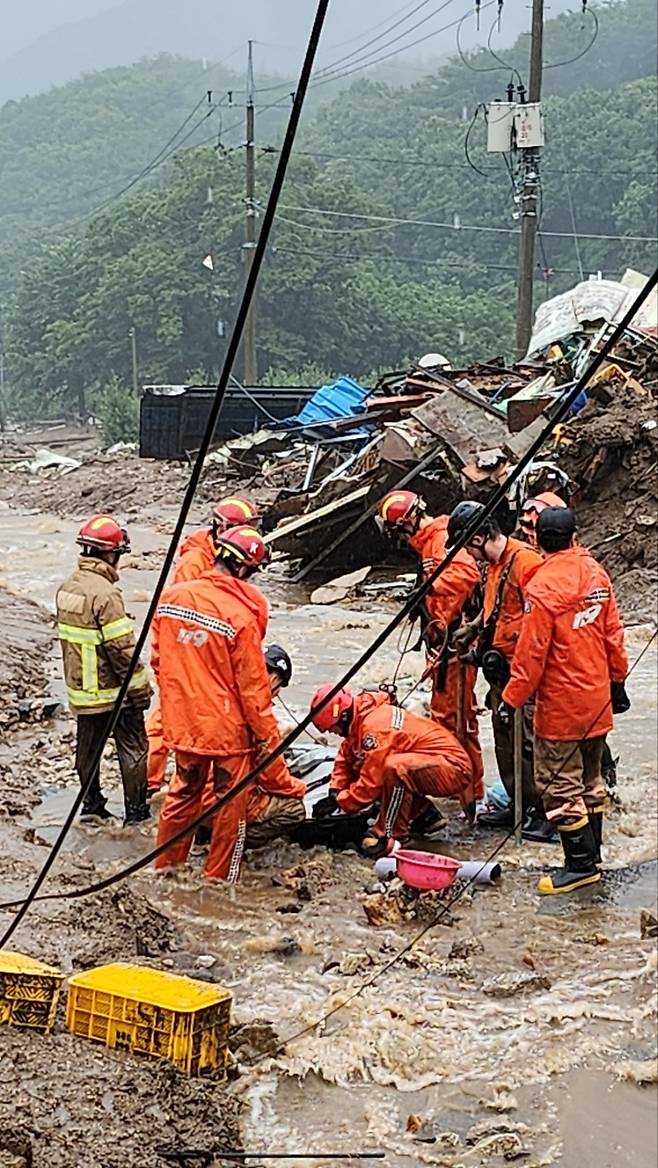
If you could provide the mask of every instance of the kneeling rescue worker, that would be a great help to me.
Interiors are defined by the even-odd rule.
[[[473,559],[462,549],[434,582],[421,607],[422,637],[427,649],[433,682],[431,705],[431,717],[461,740],[471,760],[474,774],[478,782],[482,780],[484,771],[478,733],[477,710],[475,695],[476,669],[459,661],[455,652],[453,638],[465,615],[474,615],[479,607],[480,574]],[[390,538],[402,538],[419,557],[423,581],[428,578],[445,557],[448,527],[448,515],[433,517],[426,514],[426,504],[418,494],[400,489],[387,494],[379,505],[378,524]]]
[[[314,807],[314,816],[327,816],[336,808],[348,813],[359,811],[373,804],[379,804],[378,819],[361,843],[362,854],[375,858],[391,850],[392,842],[408,837],[411,821],[427,809],[427,797],[458,797],[469,818],[474,818],[476,800],[483,794],[482,779],[476,777],[470,757],[454,735],[441,724],[391,704],[387,697],[366,691],[356,695],[343,688],[322,708],[317,709],[335,686],[328,682],[316,692],[311,705],[314,724],[318,730],[340,734],[345,740],[338,755],[330,783],[330,794]]]
[[[83,549],[77,568],[58,590],[56,597],[58,632],[62,650],[66,689],[70,706],[77,719],[76,767],[82,788],[89,784],[81,809],[81,818],[110,818],[100,784],[100,765],[91,766],[110,722],[112,709],[131,662],[135,646],[134,626],[125,609],[122,593],[118,585],[120,557],[130,549],[127,533],[112,517],[98,514],[82,525],[76,541]],[[146,670],[138,664],[113,732],[123,785],[126,826],[148,819],[150,813],[146,798],[146,772],[147,742],[144,724],[144,711],[150,703],[152,691]]]
[[[194,581],[173,585],[164,591],[153,624],[153,663],[160,689],[165,745],[176,753],[176,774],[164,802],[159,824],[158,845],[166,843],[201,813],[205,784],[211,775],[217,799],[231,790],[278,741],[278,728],[272,712],[272,697],[261,643],[267,610],[266,600],[248,578],[269,562],[269,550],[256,530],[243,525],[225,532],[217,541],[215,569]],[[238,878],[245,842],[250,791],[247,787],[214,816],[211,841],[205,872],[206,876],[234,881]],[[156,859],[156,869],[185,862],[192,840],[191,832]]]
[[[628,671],[623,629],[609,576],[585,548],[574,544],[576,524],[572,508],[546,508],[539,515],[536,529],[538,545],[546,557],[526,587],[526,611],[499,715],[507,720],[535,694],[535,780],[549,820],[557,826],[564,851],[564,867],[554,875],[541,877],[538,890],[544,894],[564,893],[598,881],[606,791],[601,775],[601,761],[605,736],[613,727],[612,713],[622,713],[630,707],[624,684]]]
[[[179,549],[179,557],[174,567],[171,583],[175,584],[194,580],[213,568],[215,563],[217,539],[231,528],[244,524],[258,528],[259,518],[257,509],[251,501],[238,496],[232,496],[222,500],[213,507],[211,525],[194,532],[183,541]],[[160,703],[156,702],[149,715],[146,725],[149,744],[147,782],[149,797],[159,790],[164,783],[169,752],[164,744]]]

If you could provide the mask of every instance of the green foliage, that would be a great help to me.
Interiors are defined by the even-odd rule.
[[[137,442],[139,431],[139,403],[132,389],[117,377],[112,377],[97,396],[95,412],[100,425],[104,447],[109,447],[119,442]]]

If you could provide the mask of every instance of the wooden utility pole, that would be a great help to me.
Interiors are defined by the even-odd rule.
[[[251,268],[256,240],[255,169],[255,117],[254,94],[253,53],[253,42],[248,42],[248,66],[247,83],[245,159],[246,163],[245,210],[245,238],[244,247],[245,269],[245,280],[247,279]],[[258,380],[258,369],[256,343],[256,308],[254,295],[246,320],[244,335],[244,383],[248,386],[254,386]]]
[[[138,364],[137,341],[136,330],[134,326],[129,331],[129,335],[131,339],[132,369],[133,389],[135,397],[139,397],[139,385]]]
[[[533,312],[533,296],[539,184],[539,150],[526,148],[523,152],[523,180],[521,192],[521,226],[517,286],[517,318],[516,341],[517,359],[524,358],[532,334]],[[544,0],[533,0],[528,95],[528,102],[535,103],[541,101],[543,63],[543,44]]]

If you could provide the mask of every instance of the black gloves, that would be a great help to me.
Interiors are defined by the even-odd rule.
[[[509,705],[505,701],[501,701],[498,707],[497,716],[504,726],[509,727],[513,721],[515,713],[515,709]]]
[[[631,705],[630,699],[626,691],[625,683],[612,681],[610,686],[612,710],[614,714],[620,714],[626,712],[630,709]]]
[[[312,809],[312,819],[321,819],[330,817],[334,812],[338,810],[338,805],[335,793],[331,793],[316,802]]]

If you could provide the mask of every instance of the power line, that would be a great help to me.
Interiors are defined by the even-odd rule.
[[[314,22],[309,38],[285,139],[253,257],[246,279],[234,326],[229,339],[225,357],[205,429],[160,573],[128,667],[111,710],[107,725],[91,761],[89,778],[80,788],[55,842],[34,882],[26,901],[0,940],[0,949],[6,944],[25,915],[48,875],[92,781],[94,770],[100,763],[104,747],[114,729],[148,636],[148,632],[173,563],[187,517],[197,489],[222,406],[229,379],[237,354],[268,243],[308,88],[312,67],[330,0],[318,0]]]
[[[400,256],[393,253],[388,254],[364,252],[360,254],[345,252],[338,253],[320,252],[314,249],[306,249],[299,247],[286,247],[275,244],[270,247],[270,254],[306,255],[311,257],[324,258],[340,262],[344,261],[355,262],[398,263],[414,266],[436,267],[440,269],[444,267],[455,268],[463,271],[465,265],[471,263],[478,269],[497,271],[516,272],[518,266],[497,264],[483,263],[476,257],[467,257],[462,260],[446,260],[440,257],[433,259],[408,256]],[[556,274],[567,275],[580,275],[579,269],[555,268],[551,266],[550,271]],[[617,272],[602,272],[603,275],[616,275]]]
[[[361,220],[376,220],[380,222],[398,225],[418,226],[459,231],[470,231],[501,234],[519,235],[519,230],[514,228],[458,223],[448,223],[422,219],[336,211],[323,208],[282,205],[283,209],[295,213],[304,213],[333,216]],[[658,243],[658,237],[630,236],[612,235],[578,232],[578,239],[624,242],[635,242]],[[573,234],[546,230],[543,234],[548,237],[571,239]]]

